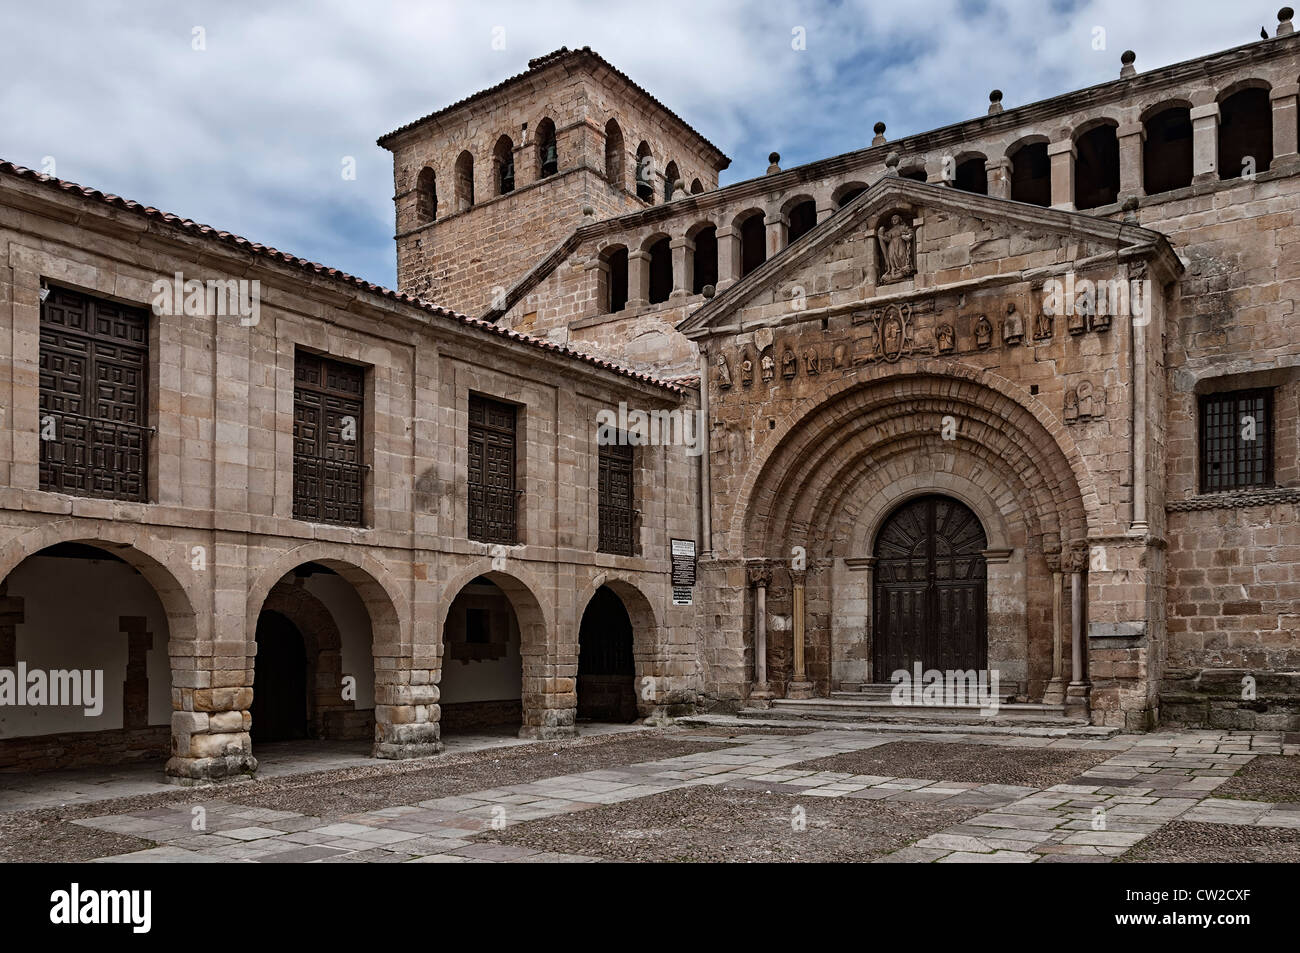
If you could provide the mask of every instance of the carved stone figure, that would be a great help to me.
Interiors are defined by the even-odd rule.
[[[848,349],[846,345],[840,344],[833,349],[832,361],[833,367],[837,369],[845,367],[848,362]]]
[[[762,378],[765,382],[772,380],[774,375],[774,361],[770,350],[765,350],[760,358]]]
[[[1085,314],[1076,308],[1072,308],[1068,318],[1068,330],[1071,335],[1078,335],[1083,334],[1087,330]]]
[[[1083,381],[1077,387],[1078,414],[1081,419],[1090,419],[1098,414],[1098,408],[1094,406],[1093,385],[1087,381]]]
[[[782,374],[784,379],[791,379],[796,376],[798,368],[798,360],[796,354],[792,349],[787,347],[783,352],[782,361]]]
[[[724,390],[728,389],[732,386],[731,371],[725,356],[723,353],[719,352],[716,359],[717,375],[717,381],[719,388]]]
[[[1092,330],[1099,332],[1104,332],[1110,330],[1111,319],[1108,309],[1096,308],[1091,316],[1090,325]]]
[[[1053,335],[1053,329],[1054,319],[1052,315],[1041,312],[1035,316],[1034,335],[1035,340],[1045,340],[1050,339]]]
[[[1065,395],[1064,412],[1064,417],[1067,423],[1086,421],[1101,416],[1103,409],[1104,401],[1101,395],[1094,393],[1094,387],[1090,381],[1082,381],[1073,388],[1068,388]]]
[[[975,324],[974,330],[977,347],[982,350],[990,348],[993,330],[991,323],[985,315],[980,315]]]
[[[818,354],[812,350],[807,350],[804,355],[804,362],[805,370],[808,375],[817,375],[820,371]]]
[[[741,374],[742,384],[747,387],[753,383],[754,376],[753,375],[754,368],[752,358],[748,352],[743,352],[741,362]]]
[[[952,325],[944,323],[938,326],[935,332],[938,353],[951,353],[955,347],[955,334]]]
[[[1007,305],[1007,312],[1003,327],[1003,341],[1007,344],[1014,345],[1022,342],[1024,337],[1024,327],[1022,318],[1017,311],[1014,302]]]
[[[879,280],[883,283],[898,281],[915,274],[914,253],[915,230],[905,222],[900,214],[894,214],[890,217],[889,228],[877,227],[877,236],[885,271]]]

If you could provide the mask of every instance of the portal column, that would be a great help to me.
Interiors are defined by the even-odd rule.
[[[792,619],[794,672],[792,681],[788,684],[786,697],[794,699],[806,699],[814,697],[814,685],[807,679],[806,670],[805,642],[806,610],[805,584],[807,574],[806,570],[791,570],[792,592]]]
[[[766,593],[771,581],[771,568],[759,562],[748,569],[748,578],[755,591],[753,620],[754,624],[753,641],[755,659],[754,676],[754,686],[750,693],[750,700],[756,707],[764,708],[768,707],[773,696],[767,679],[767,630]]]
[[[1084,639],[1086,610],[1083,567],[1087,558],[1084,553],[1075,553],[1070,574],[1071,592],[1071,627],[1072,665],[1071,680],[1067,689],[1066,708],[1069,715],[1088,715],[1090,685],[1086,678],[1084,656],[1085,650]]]
[[[1043,696],[1043,703],[1051,705],[1063,704],[1065,700],[1065,686],[1063,678],[1063,589],[1064,575],[1058,563],[1052,566],[1052,676]]]

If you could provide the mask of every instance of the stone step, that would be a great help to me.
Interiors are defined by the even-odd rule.
[[[831,698],[850,700],[883,700],[888,701],[891,697],[896,685],[892,683],[877,684],[873,683],[863,683],[855,689],[846,689],[831,692]],[[999,703],[1009,703],[1015,698],[1015,692],[999,694]]]
[[[935,706],[899,706],[881,698],[833,697],[805,699],[773,699],[768,708],[744,708],[736,714],[743,719],[770,719],[792,721],[817,721],[830,723],[897,724],[928,724],[945,727],[1018,726],[1072,729],[1091,726],[1086,719],[1067,715],[1064,706],[1038,703],[1000,703],[996,714],[983,715],[978,704]]]
[[[1033,737],[1065,737],[1097,740],[1110,738],[1120,733],[1119,728],[1094,726],[1083,720],[1053,719],[1049,724],[1031,721],[972,718],[968,715],[957,718],[942,717],[904,720],[868,714],[864,717],[848,718],[842,712],[821,716],[817,712],[774,709],[743,709],[735,714],[703,714],[676,719],[678,723],[703,727],[765,727],[775,729],[796,727],[840,731],[865,731],[887,733],[985,735]]]

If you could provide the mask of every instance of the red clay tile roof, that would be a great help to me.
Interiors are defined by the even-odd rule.
[[[584,46],[580,50],[572,51],[565,47],[529,61],[529,69],[486,89],[480,91],[416,120],[406,124],[379,138],[376,143],[382,147],[400,134],[506,88],[539,71],[567,58],[588,57],[611,72],[646,97],[669,117],[675,120],[717,154],[721,162],[715,168],[720,171],[730,166],[730,159],[716,146],[655,97],[620,70],[615,67],[588,46]]]
[[[4,160],[0,160],[0,173],[37,182],[54,189],[129,211],[180,229],[189,233],[237,247],[262,257],[331,279],[379,296],[419,308],[424,311],[497,336],[524,343],[599,367],[636,380],[664,388],[678,394],[684,394],[681,386],[553,342],[517,332],[494,323],[471,317],[411,295],[395,291],[330,267],[259,244],[237,235],[124,198],[46,175]]]

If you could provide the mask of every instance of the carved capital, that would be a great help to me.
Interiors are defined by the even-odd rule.
[[[756,587],[771,587],[772,570],[769,565],[762,563],[756,564],[752,564],[747,567],[747,574],[749,585]]]

